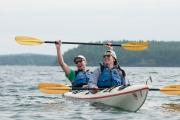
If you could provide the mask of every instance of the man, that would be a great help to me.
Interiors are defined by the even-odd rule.
[[[83,85],[87,85],[88,81],[89,81],[90,77],[92,74],[89,70],[86,69],[86,66],[87,62],[85,57],[81,55],[79,55],[74,58],[74,62],[76,66],[76,70],[71,69],[64,61],[61,49],[62,44],[61,41],[56,41],[56,45],[57,53],[58,62],[61,67],[64,71],[66,76],[71,82],[73,87],[82,87]]]

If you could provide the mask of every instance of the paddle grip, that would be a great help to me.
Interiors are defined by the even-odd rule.
[[[57,42],[55,41],[44,41],[44,43],[50,43],[57,44]]]

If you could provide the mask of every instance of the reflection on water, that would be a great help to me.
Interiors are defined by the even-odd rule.
[[[112,106],[105,105],[102,103],[91,103],[89,104],[95,108],[93,109],[104,111],[114,110],[118,110],[119,112],[122,111],[120,108],[110,107]]]
[[[180,104],[176,104],[170,103],[172,104],[162,104],[162,106],[161,107],[166,110],[174,112],[180,112]]]

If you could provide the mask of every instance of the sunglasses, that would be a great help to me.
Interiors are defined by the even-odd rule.
[[[104,55],[103,58],[109,57],[108,58],[112,55]]]
[[[79,64],[77,63],[84,61],[81,59],[79,60],[77,60],[73,63],[77,64]]]

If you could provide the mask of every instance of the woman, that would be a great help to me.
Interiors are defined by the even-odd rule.
[[[83,85],[87,85],[88,81],[89,81],[90,77],[92,74],[89,70],[86,69],[86,66],[87,62],[85,57],[81,55],[79,55],[74,58],[74,62],[77,68],[76,70],[71,69],[64,61],[61,49],[62,44],[61,41],[56,41],[56,45],[57,53],[58,62],[61,67],[64,71],[66,76],[71,82],[73,87],[82,87]]]
[[[119,66],[118,64],[117,66],[117,57],[115,52],[111,49],[112,50],[108,50],[104,53],[103,58],[103,64],[100,65],[100,68],[97,68],[93,73],[93,75],[89,81],[88,86],[88,87],[93,88],[108,88],[116,86],[118,86],[126,84],[125,81],[125,74],[124,70],[122,70]]]

